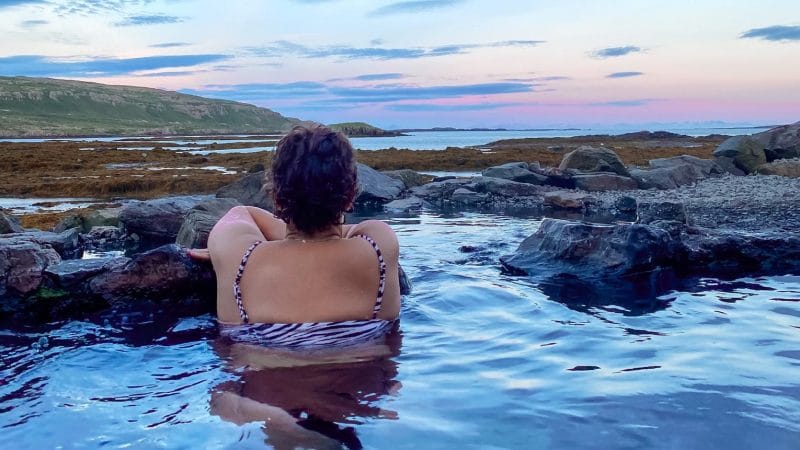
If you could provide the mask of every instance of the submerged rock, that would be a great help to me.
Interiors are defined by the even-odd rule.
[[[219,219],[227,213],[231,208],[242,205],[236,199],[228,198],[217,198],[204,201],[193,208],[187,213],[182,225],[178,232],[176,239],[176,244],[189,248],[203,248],[207,246],[208,237],[212,229]]]
[[[268,175],[264,170],[247,175],[230,185],[221,188],[217,191],[215,196],[218,198],[227,198],[234,199],[243,205],[249,206],[253,206],[272,211],[274,208],[271,195],[271,186]]]
[[[453,202],[462,204],[467,205],[476,205],[484,202],[487,200],[488,194],[480,194],[471,190],[464,188],[458,188],[452,193],[451,198]]]
[[[189,210],[205,199],[204,197],[192,196],[185,197],[170,197],[144,201],[132,202],[124,206],[120,214],[119,220],[126,235],[139,237],[138,246],[142,248],[151,248],[156,246],[174,242],[178,233]]]
[[[616,153],[611,149],[586,146],[582,146],[564,156],[559,166],[560,170],[571,169],[576,169],[585,172],[609,172],[627,177],[630,174]]]
[[[571,191],[553,191],[544,194],[544,205],[556,208],[567,209],[582,210],[585,206],[587,202],[595,202],[595,198],[584,193]]]
[[[423,200],[416,196],[412,196],[407,198],[395,200],[384,205],[384,209],[395,211],[409,211],[416,210],[422,208],[423,204]]]
[[[357,163],[358,176],[358,193],[355,202],[358,204],[381,203],[386,203],[399,197],[405,186],[404,182],[381,173],[363,164]]]

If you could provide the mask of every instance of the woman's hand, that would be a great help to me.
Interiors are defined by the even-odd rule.
[[[190,258],[201,261],[210,261],[211,257],[209,249],[205,248],[201,249],[187,249],[187,253]]]

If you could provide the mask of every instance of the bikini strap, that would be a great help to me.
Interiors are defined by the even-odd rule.
[[[240,263],[232,286],[233,288],[233,294],[239,311],[240,317],[243,323],[249,323],[249,317],[244,308],[242,300],[242,295],[240,285],[244,270],[248,260],[255,248],[264,241],[258,240],[249,246],[244,255]]]
[[[378,245],[373,239],[366,235],[363,234],[355,236],[364,239],[371,244],[377,255],[380,273],[379,284],[376,301],[374,306],[372,319],[376,319],[381,307],[385,289],[386,275],[386,265],[381,251]]]

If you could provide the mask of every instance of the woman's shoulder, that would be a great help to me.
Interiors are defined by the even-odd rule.
[[[351,238],[361,235],[366,236],[374,240],[383,253],[385,257],[392,257],[396,259],[399,252],[399,244],[397,236],[392,228],[384,222],[379,220],[367,220],[351,226],[347,232],[346,237]]]

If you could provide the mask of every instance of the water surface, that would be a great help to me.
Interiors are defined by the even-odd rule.
[[[651,299],[651,309],[638,309],[636,301],[551,297],[548,289],[527,278],[502,275],[497,261],[540,225],[539,218],[475,213],[427,213],[386,218],[399,233],[404,265],[414,284],[414,292],[404,300],[400,330],[380,357],[363,356],[330,363],[331,355],[248,354],[217,340],[213,316],[183,317],[157,311],[57,324],[41,329],[0,331],[0,448],[260,448],[331,443],[283,426],[252,423],[238,425],[223,419],[213,392],[238,392],[295,414],[311,428],[322,429],[353,447],[404,449],[659,448],[798,449],[800,429],[800,276],[779,276],[734,280],[698,279]],[[317,358],[329,358],[327,364],[309,364]]]

